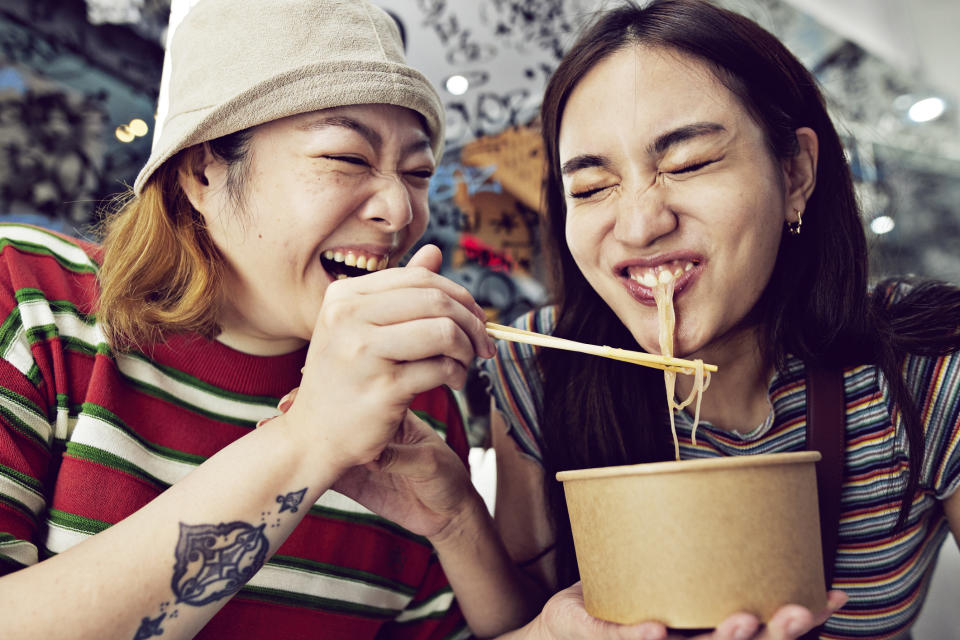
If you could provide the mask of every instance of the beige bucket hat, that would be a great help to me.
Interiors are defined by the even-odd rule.
[[[200,0],[177,27],[167,49],[169,77],[167,110],[155,132],[151,155],[135,181],[134,190],[138,195],[156,169],[182,149],[262,123],[300,113],[339,106],[382,103],[410,108],[424,116],[435,157],[439,160],[443,145],[443,108],[438,93],[425,76],[406,64],[398,26],[386,12],[364,0]]]

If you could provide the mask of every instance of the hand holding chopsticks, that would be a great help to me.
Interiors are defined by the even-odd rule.
[[[488,322],[485,327],[487,332],[492,338],[572,351],[610,358],[636,364],[684,374],[692,374],[697,366],[694,361],[610,347],[587,344]],[[718,368],[714,365],[703,364],[704,371],[716,372]]]

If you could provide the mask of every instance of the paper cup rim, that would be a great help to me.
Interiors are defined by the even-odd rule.
[[[740,468],[815,462],[821,459],[821,454],[815,450],[783,453],[757,454],[647,463],[562,471],[556,473],[556,479],[560,482],[640,475],[655,475],[669,473],[681,473],[693,471],[723,470]]]

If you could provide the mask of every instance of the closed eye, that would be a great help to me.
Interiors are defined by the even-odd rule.
[[[326,155],[322,157],[329,159],[354,165],[359,166],[369,166],[369,163],[363,158],[355,156]]]
[[[589,198],[594,195],[610,187],[609,186],[605,186],[576,192],[570,192],[569,197],[576,199],[584,199]]]
[[[683,174],[695,172],[718,161],[719,159],[693,163],[672,171],[666,172],[672,174]]]

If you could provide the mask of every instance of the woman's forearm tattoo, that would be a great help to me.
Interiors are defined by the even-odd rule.
[[[176,561],[171,586],[177,602],[201,606],[236,593],[260,568],[265,560],[269,542],[263,532],[266,525],[262,523],[256,526],[244,522],[236,521],[214,525],[180,525],[180,535],[175,554]]]
[[[174,554],[175,560],[171,586],[174,597],[174,605],[183,604],[199,607],[233,595],[242,588],[265,563],[270,544],[265,534],[266,529],[280,526],[279,516],[269,525],[266,518],[275,515],[268,511],[261,513],[261,523],[255,524],[239,521],[229,523],[192,525],[181,522],[179,537]],[[170,603],[163,602],[158,617],[143,617],[133,640],[142,640],[163,634],[162,622],[177,617],[178,609],[168,610]],[[276,502],[280,505],[277,516],[285,511],[296,513],[306,493],[306,487],[298,491],[276,496]]]

